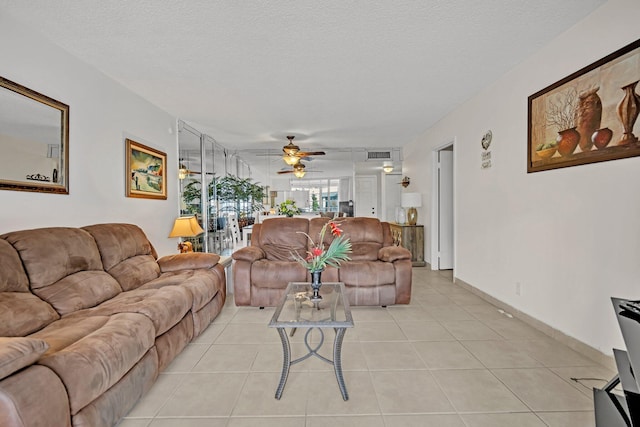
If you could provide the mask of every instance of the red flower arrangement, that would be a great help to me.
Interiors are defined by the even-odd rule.
[[[292,253],[293,258],[311,272],[324,270],[327,265],[339,268],[340,262],[350,260],[348,255],[352,248],[350,240],[342,235],[343,231],[335,221],[328,221],[322,228],[319,234],[319,239],[317,243],[306,233],[300,232],[306,235],[311,243],[311,248],[307,253],[307,257],[303,258],[298,253]],[[329,246],[325,249],[323,241],[328,227],[334,238]]]

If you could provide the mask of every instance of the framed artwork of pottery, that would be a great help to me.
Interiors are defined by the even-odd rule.
[[[527,173],[637,156],[640,156],[640,125],[636,122],[640,111],[640,95],[636,92],[640,78],[640,39],[530,96],[528,100],[528,132]]]

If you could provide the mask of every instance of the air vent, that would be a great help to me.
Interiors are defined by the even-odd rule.
[[[367,154],[367,160],[389,160],[392,158],[391,153],[391,151],[368,151]]]

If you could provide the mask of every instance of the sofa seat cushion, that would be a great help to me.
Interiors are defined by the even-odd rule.
[[[395,284],[395,269],[392,263],[377,261],[352,261],[347,263],[343,263],[339,271],[339,280],[347,286],[373,287],[378,286],[391,284]]]
[[[284,289],[289,282],[307,282],[307,270],[297,262],[293,261],[276,261],[260,260],[255,262],[251,266],[251,285],[260,288],[267,288]],[[276,221],[274,219],[269,221]]]
[[[31,338],[17,337],[12,338],[0,337],[0,380],[23,368],[32,364],[47,350],[48,346],[45,341]]]
[[[30,338],[44,340],[48,346],[45,356],[61,351],[104,326],[109,320],[109,316],[94,316],[85,318],[80,317],[72,318],[64,318],[56,321],[39,331],[28,336]]]
[[[70,407],[72,415],[101,395],[122,378],[145,354],[155,343],[154,325],[146,316],[134,313],[120,313],[112,315],[103,326],[62,350],[48,355],[41,358],[38,363],[51,368],[60,378],[68,391]]]
[[[21,292],[0,292],[0,336],[10,337],[25,336],[42,328],[60,318],[59,314],[47,303],[31,293]]]
[[[151,320],[154,326],[156,336],[161,335],[179,322],[189,310],[192,304],[192,297],[188,290],[178,286],[169,286],[158,289],[138,289],[122,293],[96,307],[76,312],[65,318],[69,318],[93,316],[107,316],[119,313],[136,313],[143,314]]]
[[[212,270],[207,269],[205,270],[184,270],[164,273],[158,278],[144,285],[139,289],[157,289],[169,286],[179,286],[185,288],[190,292],[192,299],[192,303],[191,310],[196,313],[212,300],[221,289],[221,282],[218,278],[217,274]]]

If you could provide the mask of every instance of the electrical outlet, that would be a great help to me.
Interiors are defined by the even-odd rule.
[[[517,296],[521,296],[522,292],[522,287],[520,282],[516,282],[515,287],[515,293]]]

